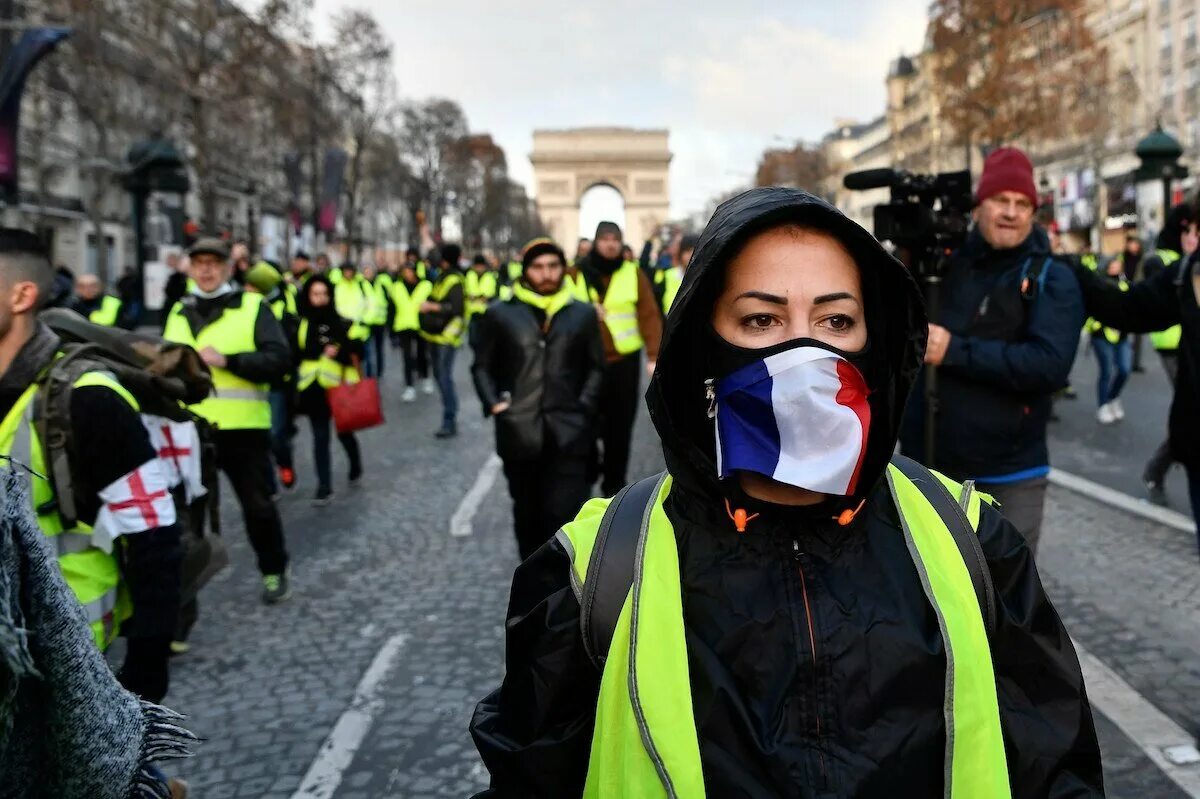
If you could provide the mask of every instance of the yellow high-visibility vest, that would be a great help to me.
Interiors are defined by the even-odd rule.
[[[297,390],[303,391],[315,382],[323,388],[329,388],[345,383],[353,384],[360,381],[359,371],[353,366],[347,366],[332,358],[328,358],[323,353],[319,358],[302,360],[298,368]],[[302,317],[298,332],[298,343],[301,350],[305,347],[309,326],[309,320]]]
[[[592,302],[603,307],[604,315],[604,322],[609,331],[617,352],[622,355],[628,355],[643,349],[644,343],[638,322],[637,309],[640,282],[639,277],[640,268],[636,262],[627,261],[612,274],[604,299],[601,303],[596,289],[589,289],[589,295]]]
[[[468,320],[485,312],[490,301],[496,298],[498,293],[498,281],[496,273],[489,270],[481,274],[472,269],[467,272],[464,277],[464,284],[465,302]]]
[[[109,295],[104,295],[102,299],[100,307],[90,313],[88,317],[91,322],[97,324],[107,326],[115,326],[118,320],[122,305],[121,301],[116,297]]]
[[[411,291],[403,280],[396,280],[392,289],[392,300],[396,310],[395,317],[393,321],[393,330],[398,332],[419,330],[419,310],[421,303],[428,299],[432,291],[432,284],[427,280],[419,280]]]
[[[420,336],[432,343],[457,347],[461,346],[463,333],[465,326],[464,316],[456,316],[451,319],[440,333],[428,333],[422,330]],[[463,282],[463,276],[456,272],[447,272],[440,277],[431,292],[430,300],[434,302],[443,302],[453,288]]]
[[[178,302],[169,315],[162,335],[165,340],[189,345],[198,351],[209,346],[226,356],[256,351],[255,328],[263,299],[261,295],[242,292],[238,304],[225,308],[220,316],[201,330],[198,336],[194,336],[183,311],[183,304]],[[211,368],[214,393],[199,403],[190,406],[191,410],[221,429],[270,429],[271,416],[267,385],[249,381],[234,374],[227,369],[215,366]]]
[[[693,709],[683,615],[680,570],[675,534],[664,507],[673,480],[665,473],[659,481],[650,512],[644,515],[630,589],[620,613],[603,667],[583,799],[619,797],[701,799],[706,796],[697,730]],[[944,636],[947,667],[945,717],[947,735],[946,796],[955,799],[1011,799],[993,663],[984,619],[970,576],[950,529],[921,490],[893,465],[886,474],[913,562]],[[588,580],[599,571],[589,567],[608,499],[593,499],[555,535],[571,558],[571,586],[582,603]],[[954,496],[965,496],[968,520],[977,530],[981,511],[981,496],[933,472]]]
[[[51,473],[45,459],[44,450],[33,418],[36,396],[40,386],[35,383],[27,388],[0,423],[0,453],[27,465],[31,470],[31,498],[40,529],[49,539],[66,582],[82,605],[96,644],[102,650],[107,648],[117,636],[121,624],[132,615],[132,603],[122,581],[116,557],[92,545],[92,528],[80,521],[73,530],[65,530],[54,506],[54,488],[45,476]],[[109,374],[104,372],[87,372],[76,380],[73,387],[100,386],[112,390],[136,411],[141,411],[134,397]]]
[[[1177,351],[1181,340],[1182,330],[1181,325],[1175,325],[1165,330],[1151,333],[1150,337],[1153,347],[1157,350],[1171,352]],[[1181,255],[1173,250],[1159,249],[1155,252],[1163,263],[1164,268],[1171,268],[1180,261]]]

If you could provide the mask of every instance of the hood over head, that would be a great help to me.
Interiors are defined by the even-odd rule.
[[[1164,225],[1156,240],[1157,249],[1164,249],[1179,253],[1183,252],[1182,239],[1182,234],[1189,225],[1197,220],[1196,210],[1189,203],[1182,203],[1173,207],[1168,214]]]
[[[756,188],[721,204],[703,231],[666,323],[657,368],[646,397],[651,417],[661,439],[668,468],[677,481],[704,490],[719,490],[715,459],[713,422],[707,415],[704,380],[718,376],[710,353],[695,343],[706,340],[712,308],[723,287],[725,271],[731,259],[754,234],[780,224],[795,223],[828,233],[847,249],[861,269],[868,343],[861,366],[870,392],[871,424],[857,497],[867,496],[883,474],[895,447],[906,400],[922,365],[927,335],[927,320],[917,284],[907,269],[881,246],[871,234],[828,203],[804,191],[785,188]]]

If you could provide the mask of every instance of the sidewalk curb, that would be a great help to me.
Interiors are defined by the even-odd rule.
[[[1048,480],[1051,484],[1068,490],[1159,524],[1189,533],[1196,533],[1196,527],[1192,518],[1180,512],[1154,505],[1077,475],[1057,469],[1051,469]]]

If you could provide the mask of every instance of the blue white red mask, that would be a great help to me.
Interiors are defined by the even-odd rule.
[[[799,340],[795,346],[764,357],[709,383],[710,414],[715,416],[718,477],[724,479],[739,471],[757,473],[786,484],[830,495],[848,496],[855,494],[866,453],[871,417],[868,386],[861,372],[843,356],[813,340]]]

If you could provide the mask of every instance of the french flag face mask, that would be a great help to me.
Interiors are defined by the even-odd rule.
[[[855,494],[866,450],[871,416],[866,382],[861,372],[843,356],[807,338],[786,349],[739,368],[724,377],[707,381],[709,415],[715,418],[718,477],[725,479],[739,471],[758,473],[785,484],[830,495],[847,496]]]

